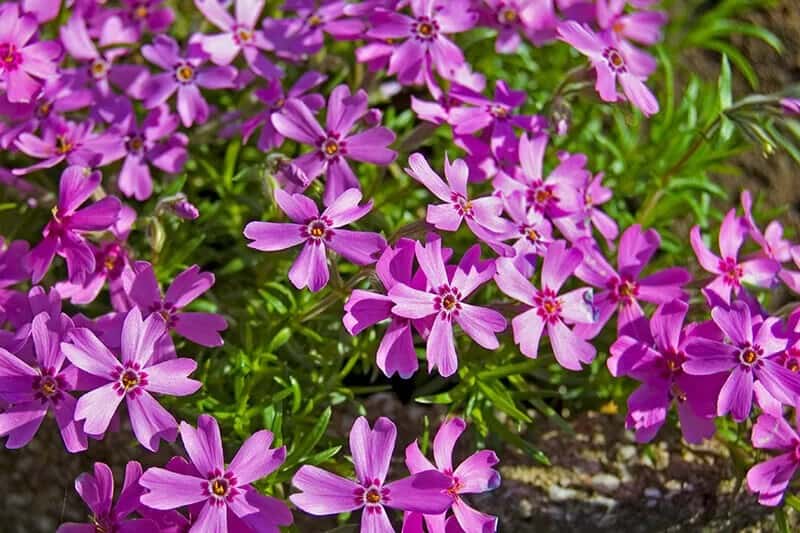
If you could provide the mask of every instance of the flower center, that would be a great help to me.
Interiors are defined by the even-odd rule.
[[[441,312],[442,318],[448,319],[452,316],[458,314],[461,308],[461,295],[458,289],[444,285],[437,290],[438,295],[434,300],[434,307]]]
[[[333,235],[333,231],[331,231],[332,221],[326,217],[319,217],[321,218],[313,219],[307,223],[307,225],[302,228],[301,232],[304,237],[316,241],[329,240]]]
[[[112,372],[112,376],[115,380],[113,388],[119,396],[123,396],[127,394],[134,396],[138,395],[148,383],[147,374],[141,371],[141,367],[136,363],[126,363],[124,367],[118,367]]]
[[[134,18],[139,19],[145,19],[148,15],[149,14],[148,9],[146,5],[139,5],[133,10],[133,14]]]
[[[337,142],[333,140],[329,140],[325,142],[323,149],[328,156],[333,156],[339,151],[339,147]]]
[[[144,146],[144,139],[138,135],[133,135],[128,141],[128,148],[129,152],[137,152],[141,151]]]
[[[613,31],[616,33],[622,33],[625,29],[625,25],[623,21],[621,20],[617,20],[612,26]]]
[[[604,50],[602,55],[606,59],[609,66],[614,72],[619,73],[623,73],[627,71],[627,68],[623,57],[618,50],[612,47],[609,47]]]
[[[175,76],[177,81],[181,83],[188,83],[192,81],[195,75],[194,69],[190,64],[183,63],[176,67],[175,72]]]
[[[615,280],[615,297],[618,302],[628,304],[632,302],[638,294],[638,284],[632,280],[623,278],[619,280]]]
[[[463,217],[467,217],[471,218],[473,215],[473,207],[472,202],[460,194],[455,192],[451,194],[451,201],[455,210],[457,211],[459,215]]]
[[[0,70],[11,71],[16,70],[22,62],[22,55],[17,49],[16,45],[12,43],[0,43]]]
[[[38,399],[42,401],[49,401],[56,405],[62,398],[62,391],[65,390],[66,384],[62,378],[55,375],[55,369],[51,368],[40,369],[41,375],[34,379],[32,386],[34,395]]]
[[[762,350],[757,346],[748,346],[743,348],[740,354],[740,358],[741,362],[747,365],[751,365],[755,363],[759,358]]]
[[[559,320],[562,307],[562,305],[555,292],[549,288],[545,288],[537,293],[534,297],[534,303],[538,310],[538,315],[545,320],[551,323],[553,323]]]
[[[156,301],[149,308],[150,312],[159,313],[166,323],[167,327],[170,329],[174,328],[177,318],[177,308],[172,304],[168,302]]]
[[[376,504],[380,503],[381,499],[381,496],[379,492],[376,488],[372,488],[365,494],[365,500],[367,503]]]
[[[92,515],[90,518],[91,525],[95,526],[94,527],[94,533],[112,533],[114,530],[114,525],[111,520],[109,516],[104,516]]]
[[[412,25],[412,34],[421,40],[433,40],[437,35],[439,28],[438,23],[434,20],[432,20],[425,16],[421,16]]]
[[[497,119],[505,119],[509,116],[509,112],[508,108],[502,105],[498,104],[493,104],[495,105],[490,106],[489,111],[491,115]]]
[[[226,495],[229,489],[229,485],[227,481],[223,479],[215,479],[211,484],[211,490],[214,495],[222,497]]]
[[[323,23],[323,19],[318,15],[314,14],[309,17],[308,22],[309,26],[313,28],[315,28],[319,26]]]
[[[664,361],[668,374],[672,375],[677,374],[682,372],[682,365],[686,358],[685,354],[682,352],[677,352],[670,350],[663,353]]]
[[[507,7],[500,10],[498,17],[498,21],[502,24],[512,24],[517,21],[518,17],[516,10]]]
[[[52,109],[52,104],[49,102],[43,102],[37,107],[36,112],[37,117],[42,118],[47,117],[50,113]]]
[[[90,65],[90,72],[92,76],[96,79],[101,79],[105,77],[109,69],[108,63],[104,60],[99,58],[92,61]]]
[[[239,27],[234,31],[235,38],[238,44],[247,44],[253,41],[253,32],[249,28],[243,27]]]
[[[789,370],[796,373],[796,372],[800,371],[800,363],[796,357],[788,357],[785,363],[785,367]]]
[[[372,513],[378,513],[382,512],[382,505],[390,502],[390,490],[381,486],[380,481],[376,479],[361,484],[363,485],[355,489],[353,494],[355,503],[359,505],[364,505],[367,512]]]
[[[744,273],[742,267],[738,264],[734,258],[728,257],[719,261],[718,268],[722,273],[723,279],[723,283],[733,287],[740,287],[740,281]]]
[[[533,206],[539,212],[543,211],[551,204],[557,201],[554,190],[552,185],[546,185],[540,180],[535,180],[526,193],[526,198],[529,206]]]
[[[66,154],[72,151],[74,147],[72,142],[70,138],[66,135],[57,135],[55,141],[55,149],[57,154],[62,155]]]
[[[534,243],[538,242],[541,237],[539,233],[532,227],[526,229],[525,231],[525,235],[528,240],[533,243]]]
[[[672,398],[676,399],[679,403],[683,403],[687,400],[687,396],[685,392],[676,384],[678,383],[673,382],[670,387],[669,393]]]

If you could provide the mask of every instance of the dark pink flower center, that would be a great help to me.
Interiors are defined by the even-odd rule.
[[[0,43],[0,70],[7,71],[15,71],[23,61],[22,55],[18,50],[15,44],[11,43]]]
[[[387,504],[390,500],[390,490],[381,486],[380,480],[374,479],[375,480],[363,482],[361,487],[356,488],[353,493],[355,503],[359,505],[364,505],[367,512],[372,513],[382,513],[382,504]]]
[[[188,84],[194,81],[196,75],[195,68],[190,64],[185,62],[181,62],[175,66],[174,71],[175,78],[178,83],[184,84]]]
[[[253,41],[254,35],[252,29],[246,26],[242,25],[236,25],[233,30],[233,34],[234,40],[238,45],[243,46],[251,44]]]
[[[741,348],[739,355],[740,362],[747,367],[755,366],[763,355],[763,349],[758,345],[745,344]]]
[[[56,375],[54,368],[40,368],[40,375],[33,380],[32,386],[34,393],[34,397],[44,403],[49,402],[56,406],[63,398],[64,393],[67,389],[67,383],[60,375]]]
[[[109,277],[113,279],[117,279],[121,273],[124,265],[124,252],[118,243],[111,243],[104,248],[101,266]]]
[[[743,277],[743,268],[738,264],[734,258],[726,257],[718,262],[718,268],[721,272],[723,277],[723,282],[728,285],[734,287],[739,287],[741,278]]]
[[[559,201],[555,194],[555,189],[553,185],[544,184],[542,180],[535,180],[529,187],[526,194],[526,198],[528,205],[540,212],[544,211],[549,207]]]
[[[509,108],[503,105],[499,104],[493,104],[488,107],[488,111],[494,118],[499,120],[503,120],[508,118],[510,114]]]
[[[500,24],[509,26],[514,24],[518,21],[519,17],[517,11],[513,8],[509,6],[502,6],[497,12],[497,19]]]
[[[462,307],[461,303],[462,295],[458,289],[448,285],[444,285],[436,291],[437,295],[434,300],[434,308],[441,313],[441,317],[445,319],[450,320],[453,316],[457,316]]]
[[[464,489],[464,485],[463,481],[453,474],[452,470],[444,470],[443,473],[450,478],[451,482],[451,486],[446,491],[454,500],[458,500],[460,496],[459,497],[459,493]]]
[[[628,277],[614,278],[610,283],[612,292],[613,298],[617,303],[625,304],[629,304],[636,300],[639,290],[638,284],[633,280]]]
[[[71,137],[67,134],[63,134],[55,136],[55,143],[53,148],[56,155],[65,155],[71,152],[76,148],[75,143]]]
[[[431,41],[437,37],[439,30],[439,26],[438,22],[426,16],[420,16],[411,24],[411,33],[416,39],[424,41]]]
[[[324,159],[331,160],[338,158],[338,157],[347,153],[347,142],[341,139],[339,134],[334,132],[329,132],[327,137],[320,141],[319,146],[320,151]]]
[[[224,473],[217,469],[207,475],[208,480],[202,483],[202,487],[203,495],[207,497],[210,504],[220,506],[231,502],[240,492],[237,488],[238,482],[233,472],[229,471]]]
[[[114,380],[113,388],[119,396],[130,395],[134,397],[142,392],[143,388],[148,385],[147,373],[143,372],[139,364],[128,362],[123,366],[119,366],[111,373]]]
[[[333,221],[324,215],[318,218],[310,220],[305,226],[301,227],[301,234],[304,238],[309,239],[315,242],[330,241],[335,232],[331,229]]]
[[[555,292],[547,287],[542,290],[538,291],[534,298],[534,304],[537,310],[537,314],[544,320],[550,323],[554,323],[560,320],[562,305]]]
[[[665,369],[665,377],[669,378],[673,378],[682,373],[682,365],[686,359],[686,354],[682,351],[675,351],[670,349],[669,351],[662,352],[663,362]]]
[[[618,74],[627,72],[627,67],[624,59],[620,52],[615,47],[609,47],[604,50],[602,55],[606,60],[611,70]]]
[[[89,68],[90,74],[93,78],[98,80],[105,78],[110,68],[110,66],[108,62],[101,58],[96,58],[90,63]]]
[[[453,207],[461,217],[473,218],[474,215],[472,202],[459,193],[453,192],[451,194],[451,200]]]
[[[166,301],[157,301],[149,306],[149,311],[160,314],[166,323],[167,328],[171,329],[175,327],[177,320],[178,309],[171,303]]]
[[[131,135],[126,142],[126,146],[129,153],[140,154],[143,150],[145,146],[145,141],[142,135],[137,133]]]

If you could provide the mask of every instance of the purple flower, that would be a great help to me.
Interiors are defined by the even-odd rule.
[[[495,489],[501,484],[500,474],[492,468],[500,461],[492,450],[482,450],[473,454],[456,467],[453,467],[452,456],[456,442],[466,428],[466,422],[459,418],[451,418],[441,424],[434,439],[433,450],[436,465],[432,464],[422,453],[416,440],[406,447],[405,454],[405,463],[412,474],[433,470],[437,470],[449,478],[452,484],[446,491],[452,499],[451,509],[463,531],[470,532],[494,533],[497,528],[497,518],[480,512],[467,505],[461,496],[465,494],[484,493]],[[445,514],[425,517],[430,531],[435,531],[436,524],[445,524]]]
[[[269,449],[274,435],[266,430],[258,431],[246,439],[229,465],[225,465],[219,426],[213,417],[200,414],[196,429],[183,421],[180,426],[181,439],[192,464],[180,468],[181,472],[157,467],[148,469],[140,479],[140,484],[148,491],[140,497],[142,505],[158,510],[169,510],[196,504],[197,513],[191,513],[197,517],[189,532],[193,533],[239,531],[250,531],[252,526],[260,531],[278,531],[278,527],[292,524],[292,515],[282,502],[260,494],[252,488],[251,483],[265,477],[278,468],[286,459],[286,448]]]
[[[93,132],[95,123],[90,120],[80,123],[76,123],[53,116],[42,126],[41,138],[29,133],[21,133],[14,144],[22,152],[34,158],[43,159],[39,163],[23,168],[12,169],[15,175],[24,175],[34,171],[53,167],[65,160],[71,165],[78,165],[86,167],[100,167],[124,157],[125,150],[123,140],[114,130],[108,130],[102,133]]]
[[[284,9],[296,11],[300,18],[290,20],[290,25],[288,31],[298,51],[302,50],[303,54],[312,55],[318,52],[324,45],[324,33],[329,33],[335,40],[355,40],[362,37],[365,27],[364,22],[356,18],[348,18],[345,11],[349,3],[342,0],[326,0],[319,2],[312,0],[299,0],[297,1],[287,1],[284,5]]]
[[[491,279],[495,271],[494,263],[490,261],[479,264],[476,259],[480,252],[478,244],[466,252],[458,266],[450,275],[444,263],[440,239],[436,239],[425,245],[416,243],[416,258],[427,279],[427,286],[424,291],[403,283],[397,283],[389,291],[389,296],[394,303],[391,313],[406,318],[416,320],[434,316],[426,348],[429,372],[436,368],[444,378],[456,373],[458,362],[453,331],[453,322],[457,323],[468,336],[485,349],[494,350],[500,345],[495,334],[506,329],[506,321],[500,313],[489,308],[476,306],[466,303],[466,299],[479,287]]]
[[[61,349],[69,360],[78,368],[98,378],[103,384],[80,397],[75,408],[75,417],[77,421],[85,420],[84,429],[88,435],[103,435],[120,404],[125,398],[133,431],[138,441],[148,450],[157,451],[160,439],[173,442],[177,433],[177,423],[173,416],[156,401],[151,393],[185,396],[194,393],[202,384],[187,377],[197,368],[196,362],[185,357],[154,364],[152,360],[156,343],[166,332],[164,321],[159,314],[152,314],[144,321],[138,308],[134,308],[126,315],[121,334],[121,361],[87,328],[74,328],[68,335],[69,342],[61,342]]]
[[[677,409],[683,435],[687,442],[697,444],[712,436],[716,429],[713,420],[716,414],[716,399],[725,378],[724,374],[697,376],[686,374],[681,367],[686,360],[685,345],[692,337],[690,333],[684,333],[682,327],[689,305],[679,299],[660,304],[651,318],[645,338],[636,338],[626,335],[620,336],[611,347],[608,368],[613,376],[627,375],[642,383],[628,398],[628,414],[625,427],[635,430],[637,442],[651,441],[666,420],[669,409],[674,404]]]
[[[315,71],[310,71],[303,74],[285,94],[279,79],[271,80],[267,88],[256,90],[254,93],[260,102],[264,105],[265,109],[244,122],[241,127],[245,143],[260,126],[261,130],[257,143],[259,149],[268,151],[278,147],[284,142],[284,138],[275,128],[272,123],[272,116],[282,110],[287,100],[294,98],[300,99],[308,109],[315,112],[324,106],[324,99],[319,93],[305,94],[310,90],[323,82],[327,77]]]
[[[645,45],[654,45],[662,39],[662,28],[668,19],[667,13],[656,11],[636,11],[629,13],[625,12],[626,0],[597,0],[597,17],[600,28],[610,31],[617,40],[629,39]]]
[[[272,115],[272,123],[279,134],[315,148],[293,162],[304,171],[311,181],[322,173],[326,174],[325,204],[330,205],[347,189],[360,187],[358,180],[347,162],[348,159],[380,165],[387,165],[396,159],[396,152],[386,147],[395,140],[394,132],[384,127],[371,128],[356,134],[348,135],[354,126],[367,112],[367,94],[362,90],[351,96],[349,88],[345,85],[339,85],[332,91],[328,101],[325,130],[321,127],[309,109],[303,102],[295,98],[287,100],[281,112]]]
[[[379,40],[394,39],[406,39],[402,44],[396,45],[389,61],[388,73],[392,75],[396,74],[399,82],[406,85],[422,83],[431,79],[431,72],[434,67],[443,78],[449,79],[453,76],[454,70],[465,62],[462,50],[445,35],[462,32],[471,29],[477,21],[477,13],[471,7],[469,0],[456,0],[446,3],[439,0],[422,0],[411,3],[412,17],[388,10],[378,10],[370,19],[372,27],[367,33],[368,37]]]
[[[227,321],[220,315],[215,313],[183,311],[183,309],[214,285],[215,277],[213,273],[200,271],[199,266],[193,265],[176,276],[163,297],[155,276],[152,265],[146,262],[137,262],[134,269],[136,274],[130,288],[130,298],[145,315],[158,314],[162,317],[168,330],[173,330],[182,336],[198,344],[209,347],[221,346],[223,341],[219,332],[227,329]],[[174,352],[174,347],[166,334],[161,341],[167,344],[166,349],[170,357]]]
[[[411,321],[392,312],[393,302],[389,295],[358,289],[354,289],[344,306],[345,314],[343,318],[344,326],[351,335],[357,335],[367,328],[387,319],[392,319],[377,350],[377,365],[386,376],[391,377],[396,371],[404,380],[410,377],[418,370],[418,360],[414,347]],[[404,283],[423,290],[426,280],[421,272],[413,273],[415,241],[408,239],[400,239],[394,248],[387,247],[376,264],[376,274],[387,292],[398,283]],[[417,330],[424,330],[418,324]]]
[[[133,41],[138,41],[144,31],[148,31],[154,34],[158,34],[167,30],[174,20],[174,14],[170,8],[163,6],[164,0],[123,0],[122,3],[121,17],[125,25],[135,28],[136,35]]]
[[[278,188],[275,192],[275,201],[292,221],[291,223],[249,222],[243,231],[246,238],[253,240],[247,246],[262,251],[276,251],[303,244],[303,248],[289,271],[288,277],[297,289],[307,287],[314,293],[326,285],[330,279],[325,250],[329,247],[350,262],[361,265],[372,264],[386,245],[385,239],[377,233],[345,230],[340,228],[361,218],[371,210],[372,202],[357,206],[363,195],[356,189],[350,189],[344,192],[320,214],[316,204],[309,198],[300,194],[289,194]]]
[[[126,466],[124,482],[116,504],[113,503],[114,491],[114,482],[112,470],[105,464],[98,462],[94,464],[94,475],[83,473],[75,481],[75,489],[91,511],[90,523],[65,523],[60,526],[56,533],[83,533],[110,532],[143,533],[157,531],[156,524],[148,519],[126,518],[140,507],[139,498],[143,491],[139,481],[142,471],[141,465],[135,461],[129,461]]]
[[[203,34],[201,42],[203,50],[208,54],[213,62],[218,65],[230,65],[241,51],[250,67],[256,74],[271,79],[280,78],[283,72],[258,51],[271,49],[270,44],[262,33],[255,28],[264,6],[264,0],[235,0],[235,18],[231,16],[225,6],[217,0],[195,0],[195,5],[212,24],[224,32],[209,36]]]
[[[782,417],[769,414],[761,414],[753,426],[752,439],[753,448],[776,450],[782,454],[755,465],[747,473],[747,482],[750,490],[758,494],[759,503],[768,506],[775,506],[779,505],[789,484],[800,465],[800,437],[797,433]]]
[[[759,382],[767,392],[779,402],[786,405],[795,406],[800,398],[800,377],[776,361],[776,357],[784,352],[789,340],[776,334],[780,324],[779,318],[770,317],[754,325],[749,306],[741,301],[734,301],[729,310],[719,306],[711,310],[712,319],[730,341],[730,344],[696,335],[685,344],[685,351],[688,358],[683,364],[683,369],[686,373],[700,376],[728,371],[728,376],[720,392],[717,403],[717,414],[721,417],[731,411],[734,421],[741,422],[750,415],[755,381]]]
[[[33,283],[38,283],[47,272],[56,254],[60,255],[66,259],[70,281],[81,281],[86,274],[95,271],[95,256],[89,244],[84,237],[83,233],[107,230],[118,221],[121,204],[117,198],[108,196],[82,209],[78,209],[92,194],[101,183],[101,175],[97,171],[87,174],[87,169],[76,166],[70,166],[61,174],[58,203],[54,209],[52,219],[43,230],[43,239],[31,250],[28,260],[31,267]]]
[[[558,19],[556,18],[552,1],[528,2],[524,0],[485,0],[483,4],[482,21],[485,25],[496,28],[498,33],[495,45],[496,52],[503,54],[515,53],[522,41],[521,36],[529,37],[536,45],[555,37],[555,30]]]
[[[181,55],[178,45],[174,39],[164,35],[157,35],[152,45],[143,46],[141,52],[146,59],[168,72],[153,75],[147,86],[147,95],[143,103],[148,110],[154,108],[165,102],[177,90],[177,110],[184,126],[189,127],[196,123],[201,124],[207,122],[209,115],[209,107],[199,88],[220,89],[233,88],[237,72],[235,68],[228,66],[200,68],[205,60],[205,54],[198,53],[195,46],[190,46],[187,55]]]
[[[721,225],[718,239],[721,257],[712,253],[702,240],[699,225],[691,228],[690,241],[698,261],[702,268],[717,276],[702,290],[711,304],[722,302],[729,304],[731,293],[738,296],[742,290],[742,282],[765,288],[773,286],[781,265],[770,258],[756,258],[740,262],[737,257],[747,232],[745,225],[735,213],[735,209],[731,209],[725,217]]]
[[[599,289],[594,298],[594,304],[598,312],[597,320],[589,326],[579,326],[575,332],[584,338],[592,338],[598,334],[614,312],[618,311],[617,324],[618,333],[636,335],[631,332],[641,327],[645,316],[638,301],[660,304],[679,299],[685,299],[689,295],[681,288],[691,280],[691,275],[686,269],[678,267],[667,268],[639,279],[640,274],[660,246],[660,237],[656,231],[652,229],[645,231],[637,224],[626,229],[620,238],[617,259],[618,268],[616,272],[604,259],[592,240],[584,240],[578,245],[584,253],[584,261],[576,271],[576,277]]]
[[[591,288],[583,287],[559,296],[558,291],[584,259],[581,251],[573,247],[568,250],[565,242],[560,240],[551,243],[544,257],[541,273],[541,289],[534,288],[528,280],[516,269],[512,260],[505,258],[498,259],[495,280],[501,291],[526,305],[529,309],[513,319],[512,324],[515,343],[519,344],[522,354],[531,358],[537,358],[541,335],[546,329],[555,358],[562,367],[572,370],[581,370],[581,364],[589,364],[597,354],[595,348],[577,335],[566,324],[592,324],[596,319]]]
[[[4,81],[7,97],[10,102],[30,102],[42,86],[39,80],[56,76],[58,63],[62,50],[60,45],[54,41],[39,41],[28,44],[37,31],[38,23],[34,15],[21,12],[17,3],[7,3],[0,8],[0,68],[0,81]]]
[[[167,105],[160,105],[149,112],[141,126],[137,125],[135,113],[128,113],[121,126],[125,132],[124,141],[127,154],[119,174],[118,183],[120,190],[128,197],[132,196],[141,202],[152,195],[152,180],[149,163],[168,173],[175,174],[181,171],[186,160],[188,139],[184,134],[175,132],[178,126],[178,117],[170,113]]]
[[[446,490],[451,487],[451,479],[435,470],[424,471],[390,483],[385,483],[395,445],[397,431],[393,421],[381,416],[371,430],[365,417],[359,417],[354,423],[350,433],[350,449],[355,469],[356,481],[349,480],[311,465],[303,465],[292,479],[292,485],[303,492],[290,495],[290,499],[298,508],[312,515],[331,515],[363,509],[361,520],[361,530],[365,532],[394,532],[384,507],[388,507],[427,514],[440,514],[447,510],[452,501]]]
[[[598,173],[587,185],[584,194],[584,209],[586,220],[592,224],[609,243],[618,237],[619,230],[616,222],[604,212],[597,207],[611,200],[613,194],[611,189],[602,185],[603,173]]]
[[[791,116],[800,116],[800,98],[784,98],[780,100],[780,104],[784,114]]]
[[[6,447],[12,449],[20,448],[28,444],[37,432],[48,411],[53,411],[67,452],[75,453],[87,449],[87,438],[81,423],[74,421],[76,401],[70,392],[76,388],[78,377],[78,369],[70,365],[64,365],[65,357],[59,347],[60,335],[58,331],[52,331],[48,324],[50,317],[48,313],[42,312],[35,316],[31,325],[31,333],[35,350],[35,361],[31,365],[0,347],[0,397],[12,405],[0,413],[0,436],[8,437]],[[72,323],[66,315],[61,315],[60,320],[65,322],[68,328]]]
[[[783,237],[783,226],[779,221],[775,220],[771,221],[767,226],[763,233],[756,223],[752,213],[752,198],[749,191],[746,190],[741,192],[741,203],[744,211],[743,222],[747,229],[749,235],[762,249],[763,255],[780,263],[784,263],[792,260],[791,250],[792,246],[791,242],[787,240]]]
[[[497,234],[508,230],[508,222],[500,217],[503,210],[503,200],[497,196],[489,196],[473,199],[468,196],[467,185],[469,178],[469,170],[464,160],[456,159],[451,165],[446,156],[444,170],[447,183],[442,180],[431,168],[424,156],[418,152],[409,156],[407,173],[421,183],[445,204],[428,205],[426,221],[438,229],[448,231],[457,231],[463,220],[478,238],[487,241],[497,240]]]
[[[524,194],[520,191],[516,191],[508,195],[503,195],[505,209],[514,224],[514,230],[507,233],[505,237],[511,239],[516,239],[513,245],[513,252],[514,264],[518,271],[526,277],[532,277],[537,257],[545,257],[548,246],[553,242],[552,225],[538,210],[526,208],[527,201]]]
[[[588,27],[571,20],[558,24],[558,33],[560,38],[588,57],[597,74],[596,89],[602,100],[615,103],[619,98],[616,86],[618,80],[627,99],[647,116],[658,112],[659,104],[655,97],[643,82],[653,70],[652,58],[640,52],[625,41],[617,41],[607,32],[597,34]]]

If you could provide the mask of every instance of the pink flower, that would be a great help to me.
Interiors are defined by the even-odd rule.
[[[562,367],[572,370],[581,370],[581,364],[589,364],[597,353],[593,346],[578,336],[566,324],[591,324],[595,321],[592,288],[580,288],[559,296],[558,291],[583,260],[583,254],[576,248],[567,249],[565,241],[554,241],[548,248],[544,258],[541,273],[541,289],[534,288],[528,280],[519,273],[510,259],[504,258],[498,259],[495,280],[499,288],[507,295],[525,304],[529,309],[512,320],[514,338],[524,356],[537,358],[541,335],[546,330],[555,358]]]
[[[753,426],[752,437],[753,448],[776,450],[783,453],[777,456],[757,464],[748,471],[746,476],[749,489],[758,495],[759,503],[768,506],[776,506],[780,504],[788,487],[800,464],[800,436],[782,417],[769,414],[761,414]]]
[[[558,25],[559,37],[588,57],[597,74],[596,89],[602,100],[615,103],[619,98],[616,87],[616,81],[619,80],[626,98],[635,106],[648,116],[659,111],[658,101],[643,82],[652,71],[652,64],[642,58],[643,54],[624,41],[616,41],[607,33],[596,34],[588,26],[572,21],[566,21]]]
[[[435,316],[427,341],[427,356],[429,372],[436,368],[444,378],[454,374],[458,367],[458,362],[453,333],[453,322],[457,323],[466,334],[481,346],[489,350],[497,349],[499,343],[495,334],[506,329],[506,321],[500,313],[489,308],[476,306],[466,303],[467,298],[480,286],[491,279],[496,269],[491,261],[480,264],[476,260],[480,250],[477,244],[465,254],[457,268],[449,275],[444,263],[440,240],[436,239],[425,245],[416,243],[416,258],[427,279],[427,290],[421,290],[403,283],[397,283],[389,291],[389,296],[394,303],[391,313],[414,320]]]
[[[385,239],[377,233],[348,231],[340,228],[361,218],[371,210],[372,202],[357,206],[363,195],[356,189],[350,189],[341,194],[321,215],[316,205],[310,198],[299,194],[289,194],[278,188],[275,193],[275,200],[292,221],[291,223],[251,222],[244,229],[244,236],[254,241],[247,246],[263,251],[276,251],[303,244],[303,248],[289,271],[289,278],[298,289],[308,287],[313,293],[323,288],[329,280],[329,273],[325,251],[328,247],[355,264],[364,265],[373,263],[386,245]]]

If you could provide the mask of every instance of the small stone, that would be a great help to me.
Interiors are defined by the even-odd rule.
[[[576,490],[569,488],[565,488],[558,485],[552,485],[548,491],[548,495],[551,500],[559,502],[568,500],[576,498],[578,494]]]
[[[637,450],[635,446],[631,445],[626,445],[619,448],[618,452],[618,456],[621,461],[629,461],[635,458],[637,454]]]
[[[673,480],[668,480],[665,484],[665,488],[670,492],[681,492],[683,488],[682,484],[680,481],[672,479]]]
[[[617,501],[611,498],[605,496],[599,495],[594,495],[587,501],[590,503],[596,504],[607,508],[608,511],[614,508],[618,505]]]
[[[595,446],[605,446],[606,442],[606,440],[605,436],[601,433],[595,433],[592,439],[592,444]]]
[[[519,502],[518,508],[520,516],[527,519],[533,515],[533,505],[531,501],[526,498],[522,498]]]
[[[658,499],[662,497],[662,492],[657,488],[653,487],[649,487],[644,490],[644,496],[649,499]]]
[[[591,484],[594,489],[600,492],[610,493],[614,492],[619,488],[621,483],[619,478],[610,474],[602,473],[594,475],[591,479]]]

